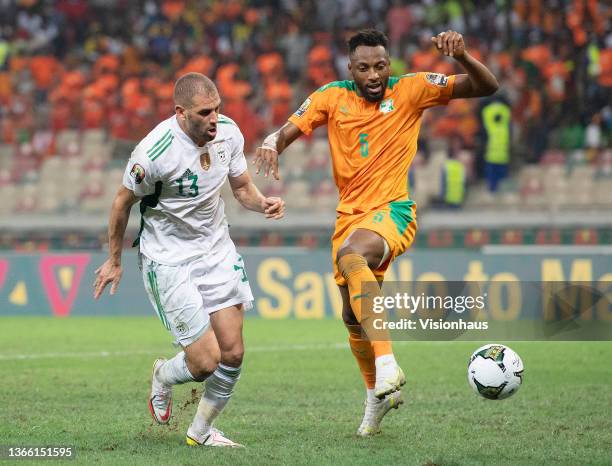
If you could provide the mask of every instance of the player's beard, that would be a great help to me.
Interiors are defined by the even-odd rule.
[[[199,122],[195,122],[188,116],[186,120],[187,125],[187,129],[192,140],[196,141],[199,146],[201,146],[213,140],[216,136],[216,134],[212,135],[208,131],[213,127],[210,125],[205,125]]]
[[[381,81],[381,89],[378,93],[374,95],[370,93],[368,88],[366,83],[365,85],[357,84],[360,90],[363,97],[369,102],[373,103],[377,103],[383,100],[386,90],[388,83],[388,78]]]

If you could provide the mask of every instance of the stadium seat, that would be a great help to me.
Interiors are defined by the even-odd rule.
[[[80,148],[80,142],[81,138],[78,130],[69,129],[65,129],[58,132],[56,138],[56,143],[57,153],[63,156],[71,156],[78,155]]]
[[[18,198],[18,191],[22,188],[17,188],[16,184],[12,184],[2,185],[0,183],[0,198],[3,200],[0,203],[0,215],[6,215],[13,212],[16,203]]]
[[[7,168],[11,168],[13,161],[14,147],[9,144],[0,144],[0,169]]]
[[[14,207],[14,212],[22,214],[25,213],[32,213],[36,211],[37,207],[37,184],[26,184],[19,187],[20,194]]]
[[[0,187],[14,184],[12,174],[10,169],[6,168],[0,168]]]
[[[608,209],[612,208],[612,178],[601,178],[595,182],[594,191],[594,203],[599,206]]]
[[[540,161],[540,165],[544,166],[555,165],[565,165],[566,161],[566,157],[564,151],[558,150],[547,150],[542,156]]]
[[[103,129],[88,129],[83,131],[82,138],[82,142],[83,146],[87,146],[92,145],[94,146],[104,144],[107,139],[107,135]]]
[[[456,159],[462,163],[465,167],[466,179],[469,183],[470,182],[475,179],[476,175],[475,170],[475,156],[473,152],[468,150],[460,150],[456,156]]]
[[[569,179],[570,183],[574,184],[575,183],[579,183],[584,180],[587,179],[593,180],[596,172],[596,167],[592,165],[578,165],[574,166],[569,175]]]
[[[302,180],[296,180],[287,184],[287,188],[285,194],[285,200],[290,207],[299,208],[308,208],[311,204],[311,198],[310,189],[311,185],[306,181]]]
[[[487,187],[483,185],[479,185],[472,188],[466,194],[466,204],[473,208],[489,208],[495,205],[496,199],[493,193],[490,192]]]
[[[306,141],[302,138],[295,140],[292,144],[287,147],[283,153],[283,158],[291,157],[291,162],[293,162],[298,158],[302,159],[306,159],[305,155],[308,151]]]
[[[505,207],[505,210],[516,210],[520,209],[521,205],[521,197],[517,191],[500,191],[497,197],[502,205]]]
[[[284,184],[281,179],[281,181],[273,182],[267,185],[262,192],[268,197],[283,197],[285,193],[285,188]]]

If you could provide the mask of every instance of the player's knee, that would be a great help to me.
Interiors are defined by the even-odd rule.
[[[244,354],[244,349],[242,345],[235,347],[228,351],[222,352],[221,361],[226,365],[233,367],[239,367],[242,363],[243,358]]]
[[[353,271],[368,265],[367,260],[360,252],[356,250],[350,245],[343,245],[338,251],[336,255],[336,260],[340,273],[344,276]]]
[[[203,381],[211,375],[216,369],[220,361],[220,354],[206,354],[199,357],[189,359],[189,369],[193,376],[196,381]]]
[[[339,261],[343,257],[349,254],[356,254],[361,255],[359,251],[358,251],[350,244],[343,244],[338,250],[336,256],[336,260]]]
[[[377,268],[379,264],[381,259],[375,254],[358,248],[351,244],[345,244],[340,247],[337,253],[336,258],[337,263],[340,264],[341,258],[350,254],[360,256],[365,264],[367,264],[367,267],[373,270]]]

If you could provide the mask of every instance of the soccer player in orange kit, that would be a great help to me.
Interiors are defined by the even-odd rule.
[[[431,106],[447,104],[450,99],[488,96],[498,89],[497,80],[489,70],[466,51],[462,34],[449,30],[431,38],[440,52],[455,59],[467,73],[449,76],[435,73],[418,72],[391,77],[387,38],[381,31],[366,29],[351,37],[348,43],[350,61],[348,67],[353,80],[331,82],[312,93],[281,129],[266,137],[261,147],[257,149],[255,162],[257,169],[278,179],[278,155],[299,136],[310,133],[319,126],[327,123],[334,178],[339,191],[336,226],[332,239],[332,257],[335,276],[343,300],[343,319],[349,332],[349,342],[365,382],[367,390],[365,415],[357,433],[364,437],[380,432],[380,423],[387,412],[402,403],[400,388],[405,382],[405,376],[395,360],[390,339],[368,339],[364,313],[367,295],[362,294],[362,284],[377,280],[380,284],[390,263],[411,246],[416,230],[416,205],[409,197],[407,182],[409,168],[417,149],[417,141],[423,111]]]

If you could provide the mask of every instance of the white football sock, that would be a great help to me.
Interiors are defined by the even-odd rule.
[[[375,395],[375,390],[373,389],[366,389],[366,401],[369,403],[377,403],[381,402]]]
[[[231,367],[220,363],[215,371],[207,380],[205,384],[205,391],[199,403],[197,411],[192,424],[192,428],[202,435],[206,434],[212,426],[215,420],[222,411],[228,402],[233,392],[235,386],[240,377],[241,367]]]
[[[395,359],[393,354],[387,354],[379,357],[375,359],[376,373],[377,379],[383,378],[394,373],[397,366],[397,363]]]
[[[170,385],[181,384],[195,380],[187,367],[185,356],[185,352],[181,351],[177,355],[160,366],[156,374],[158,380],[165,385]]]

